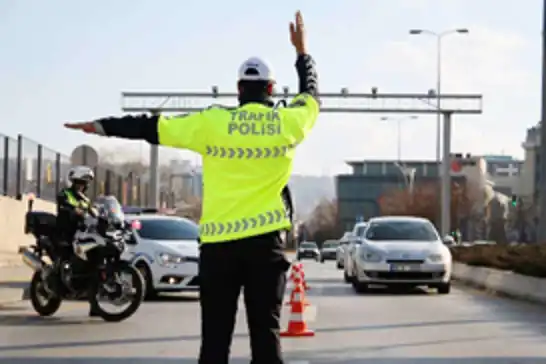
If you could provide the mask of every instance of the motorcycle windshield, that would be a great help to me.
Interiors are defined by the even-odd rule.
[[[100,201],[97,201],[98,205],[102,208],[102,212],[112,223],[116,223],[123,224],[125,221],[125,216],[123,212],[122,208],[118,200],[113,196],[105,196],[100,199]]]

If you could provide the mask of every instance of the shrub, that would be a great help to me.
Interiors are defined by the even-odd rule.
[[[487,267],[501,270],[512,271],[512,272],[535,277],[546,278],[546,246],[540,245],[518,245],[514,246],[500,245],[479,245],[481,246],[459,247],[452,248],[453,260],[459,262],[473,266]]]

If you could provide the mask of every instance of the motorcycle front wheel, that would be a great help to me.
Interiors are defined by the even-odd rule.
[[[144,281],[139,271],[127,262],[119,262],[115,273],[119,277],[126,275],[130,278],[130,289],[128,289],[128,282],[115,282],[116,287],[112,287],[106,282],[101,281],[94,285],[91,290],[89,299],[92,311],[94,312],[104,320],[108,322],[120,322],[130,317],[137,311],[144,299]],[[123,301],[130,304],[120,312],[116,313],[112,313],[107,311],[101,306],[101,302],[105,300],[110,301]],[[121,293],[116,293],[115,297],[109,296],[113,293],[107,293],[113,289],[120,289]]]
[[[62,299],[49,293],[46,289],[46,284],[43,279],[41,271],[36,271],[33,275],[30,283],[29,292],[30,300],[33,307],[36,312],[41,316],[50,316],[57,312],[61,305]]]

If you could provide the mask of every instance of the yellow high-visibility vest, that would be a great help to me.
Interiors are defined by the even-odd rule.
[[[172,117],[160,116],[158,127],[159,141],[161,145],[192,150],[203,155],[203,183],[204,187],[202,214],[200,225],[200,238],[202,243],[223,242],[290,228],[291,223],[286,214],[285,207],[281,198],[281,191],[288,183],[292,170],[295,149],[306,137],[316,122],[319,112],[319,104],[315,98],[307,94],[301,94],[294,98],[291,104],[284,108],[269,107],[256,103],[249,103],[237,108],[213,106],[198,113]]]

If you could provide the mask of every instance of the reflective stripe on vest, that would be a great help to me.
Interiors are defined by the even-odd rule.
[[[250,229],[254,229],[258,227],[265,227],[269,225],[275,225],[283,222],[287,218],[285,210],[273,210],[256,216],[224,223],[206,223],[200,226],[200,236],[220,236],[225,234],[240,233]]]
[[[233,159],[241,159],[264,158],[276,158],[283,157],[290,151],[297,146],[290,144],[289,145],[257,148],[244,148],[240,147],[238,148],[206,145],[206,155],[214,157]]]
[[[89,200],[84,196],[82,196],[83,200],[78,200],[70,190],[65,190],[64,192],[67,197],[68,201],[71,205],[75,207],[88,208],[89,206]]]

